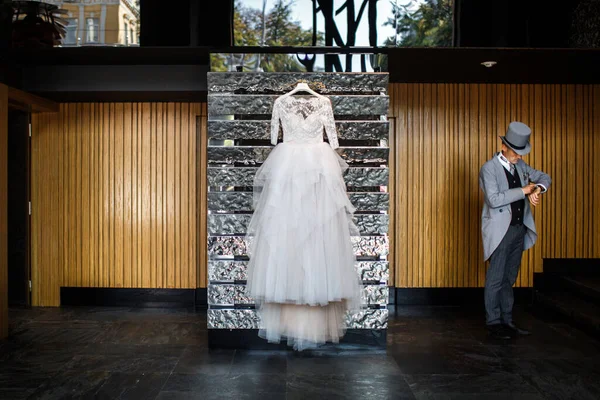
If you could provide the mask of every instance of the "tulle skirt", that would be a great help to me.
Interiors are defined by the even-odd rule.
[[[327,143],[312,144],[280,143],[257,172],[254,183],[254,213],[247,231],[249,246],[248,288],[258,307],[262,325],[259,335],[271,342],[279,342],[284,339],[297,350],[314,347],[326,342],[338,342],[344,333],[344,316],[346,311],[360,308],[360,281],[354,267],[355,259],[351,239],[358,231],[351,218],[355,210],[348,198],[342,173],[348,166]]]

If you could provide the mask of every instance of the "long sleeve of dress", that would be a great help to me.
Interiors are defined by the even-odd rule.
[[[330,145],[332,149],[337,149],[339,146],[337,133],[335,125],[335,121],[331,101],[327,98],[327,103],[324,110],[323,123]]]
[[[280,101],[275,101],[273,106],[271,122],[271,142],[273,145],[277,145],[279,133],[280,125],[280,111],[279,113],[280,105]]]

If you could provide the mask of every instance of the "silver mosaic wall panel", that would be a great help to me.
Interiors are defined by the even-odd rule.
[[[239,120],[232,120],[218,121],[208,121],[209,139],[227,140],[240,139],[255,139],[270,140],[270,120],[249,121]],[[337,121],[336,128],[339,139],[346,140],[381,140],[388,139],[389,133],[389,122],[385,121]]]
[[[208,329],[259,329],[261,326],[260,317],[255,309],[208,309]],[[347,313],[345,318],[346,322],[347,329],[387,329],[389,311],[386,309],[366,309],[351,313]]]
[[[241,115],[246,114],[271,115],[273,104],[278,95],[241,95],[219,94],[208,94],[208,111],[209,115]],[[334,115],[366,116],[367,115],[387,115],[389,104],[389,99],[387,95],[359,95],[355,96],[335,95],[327,96],[330,100],[332,104]]]
[[[212,192],[208,194],[208,209],[217,212],[252,212],[253,203],[253,196],[252,192]],[[349,193],[350,200],[357,209],[357,211],[386,211],[389,206],[389,193]]]
[[[349,193],[348,195],[351,202],[358,211],[387,211],[389,208],[389,200],[390,198],[388,193],[364,193]]]
[[[381,257],[385,258],[389,253],[389,238],[386,236],[363,236],[361,237],[353,237],[352,240],[353,244],[354,252],[357,257]]]
[[[216,73],[208,74],[208,90],[213,93],[232,93],[242,91],[246,93],[277,93],[282,94],[292,90],[297,81],[301,79],[308,80],[309,84],[313,82],[320,82],[324,87],[320,92],[324,94],[333,93],[374,93],[387,92],[388,80],[388,73],[348,74],[319,72],[310,74],[302,73],[254,73],[250,72],[244,73],[229,72],[231,73]]]
[[[251,218],[251,214],[210,214],[208,217],[208,231],[209,235],[242,235],[246,233],[246,229]],[[362,236],[363,235],[369,235],[386,234],[388,230],[389,218],[388,214],[359,214],[354,216],[354,220]]]
[[[254,301],[246,291],[247,286],[242,284],[212,283],[208,289],[208,305],[213,306],[253,305]],[[367,305],[387,305],[389,298],[389,289],[387,285],[364,285],[362,288],[362,304]]]
[[[277,96],[290,90],[299,79],[323,83],[326,87],[320,91],[331,99],[336,119],[336,128],[343,145],[338,151],[350,166],[344,175],[351,201],[361,213],[354,216],[362,236],[352,237],[354,252],[358,258],[355,267],[364,284],[363,291],[364,302],[382,308],[361,310],[347,317],[347,326],[351,328],[370,329],[386,329],[388,311],[384,308],[388,301],[389,264],[386,260],[389,250],[389,241],[387,236],[389,199],[386,189],[389,180],[387,139],[389,135],[387,116],[389,101],[387,94],[388,75],[384,73],[373,74],[315,73],[209,73],[208,118],[208,136],[210,140],[207,151],[208,177],[208,210],[209,304],[209,329],[257,329],[260,323],[250,297],[246,295],[247,242],[244,234],[252,212],[250,191],[257,168],[269,156],[272,146],[252,146],[252,140],[270,140],[270,115],[273,102]],[[221,140],[233,140],[233,146],[223,146]],[[240,191],[231,191],[231,187],[245,188]]]
[[[251,186],[258,167],[208,167],[207,174],[208,185],[213,187],[220,186],[226,187],[235,186]],[[389,182],[389,169],[384,167],[351,167],[345,172],[344,177],[347,186],[356,187],[364,187],[387,186]]]
[[[346,327],[349,329],[387,329],[388,325],[388,319],[389,311],[386,309],[367,309],[352,313],[348,313],[346,316]]]
[[[252,309],[209,309],[207,315],[207,325],[208,329],[260,329],[260,318],[256,310]]]
[[[355,263],[355,267],[360,278],[364,282],[379,282],[385,284],[389,284],[389,263],[386,261],[359,261]]]
[[[248,262],[236,260],[210,260],[208,263],[208,273],[209,281],[216,283],[232,283],[236,281],[247,281],[247,270]],[[357,261],[355,265],[356,270],[362,281],[366,282],[387,284],[389,277],[389,263],[386,261]]]
[[[247,280],[247,271],[248,261],[219,260],[208,260],[208,280],[215,283],[225,282],[232,283],[235,281],[243,281]]]
[[[208,239],[208,257],[211,259],[229,259],[235,257],[243,257],[247,256],[247,243],[245,237],[241,236],[210,236]],[[389,241],[387,236],[362,236],[360,237],[352,237],[354,252],[357,257],[364,257],[375,258],[384,257],[389,254]]]
[[[207,151],[207,157],[209,165],[214,164],[222,165],[227,164],[243,163],[245,165],[254,165],[263,163],[274,147],[262,147],[258,146],[254,147],[228,147],[224,146],[220,147],[209,147]],[[387,163],[389,152],[389,148],[385,147],[340,147],[338,154],[349,164],[383,164]]]

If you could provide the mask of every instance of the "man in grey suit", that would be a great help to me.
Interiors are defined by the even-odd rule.
[[[521,159],[530,152],[531,146],[529,140],[532,131],[528,126],[520,122],[511,122],[505,136],[501,136],[502,144],[502,151],[496,154],[482,166],[479,176],[479,183],[484,195],[484,203],[482,213],[482,232],[484,252],[484,261],[491,260],[487,272],[484,292],[486,315],[486,324],[493,338],[504,339],[519,335],[529,335],[529,332],[516,326],[511,318],[514,300],[512,289],[518,274],[523,252],[533,246],[537,237],[534,220],[529,203],[534,206],[539,204],[542,193],[546,193],[552,181],[547,174],[530,166]]]

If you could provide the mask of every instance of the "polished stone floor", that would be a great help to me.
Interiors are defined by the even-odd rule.
[[[10,309],[10,338],[0,342],[0,399],[32,398],[37,399],[211,399],[215,398],[248,399],[498,399],[600,399],[600,342],[550,316],[534,315],[522,308],[515,311],[521,325],[532,330],[533,336],[501,342],[490,339],[483,328],[481,310],[449,307],[400,307],[391,310],[387,351],[352,351],[339,346],[311,352],[207,350],[206,311],[187,310],[78,307],[74,308]]]

